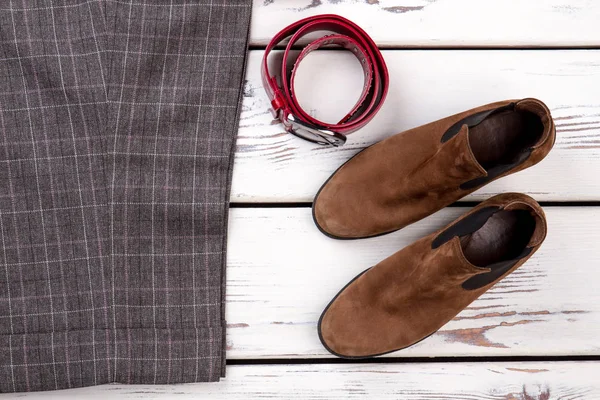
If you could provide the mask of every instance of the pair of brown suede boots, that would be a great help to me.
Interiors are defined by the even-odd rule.
[[[322,232],[333,238],[352,239],[372,237],[398,230],[445,207],[494,180],[535,165],[548,154],[555,142],[555,127],[549,109],[540,100],[529,98],[485,105],[393,136],[362,151],[339,168],[320,189],[313,204],[314,221]],[[545,238],[547,229],[544,212],[536,201],[524,194],[508,193],[495,196],[483,202],[447,226],[413,243],[360,274],[344,287],[324,310],[318,325],[319,337],[328,351],[340,357],[361,358],[384,354],[411,346],[435,332],[496,283],[520,266],[537,251]]]

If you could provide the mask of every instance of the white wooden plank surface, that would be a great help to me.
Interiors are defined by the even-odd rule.
[[[266,45],[279,30],[299,19],[315,14],[334,13],[347,17],[365,29],[380,46],[440,47],[445,46],[554,46],[560,47],[577,46],[597,46],[600,42],[600,31],[597,24],[600,19],[600,3],[593,0],[542,0],[530,1],[508,0],[354,0],[254,0],[251,30],[251,43],[255,45]]]
[[[42,392],[23,394],[18,397],[29,400],[70,399],[169,399],[173,400],[196,399],[314,399],[332,400],[339,399],[357,399],[448,400],[548,400],[552,399],[573,400],[595,400],[600,398],[600,362],[563,362],[485,363],[373,364],[319,365],[259,365],[231,366],[227,368],[227,377],[218,384],[150,385],[107,385],[54,392]]]
[[[260,82],[259,67],[262,51],[251,51],[248,63],[247,80],[234,169],[231,201],[236,202],[310,202],[320,186],[335,169],[359,150],[390,135],[482,104],[509,98],[538,97],[548,104],[556,120],[558,136],[554,149],[540,165],[489,185],[465,200],[484,199],[499,192],[518,191],[531,194],[541,201],[567,201],[600,200],[600,72],[600,50],[548,51],[544,50],[452,51],[390,51],[384,51],[391,78],[390,90],[386,103],[373,121],[360,131],[351,135],[343,148],[331,149],[312,144],[285,133],[279,124],[273,124],[268,101]],[[310,54],[299,69],[298,96],[307,110],[319,110],[314,114],[327,120],[342,116],[355,100],[362,84],[360,68],[351,55],[344,52],[325,51]]]
[[[462,208],[448,208],[398,232],[377,238],[355,241],[337,241],[323,236],[314,225],[308,208],[259,209],[235,209],[231,210],[227,280],[228,358],[247,359],[331,357],[323,348],[317,337],[316,324],[321,312],[335,294],[357,274],[417,239],[447,224],[468,209]],[[547,207],[549,234],[543,246],[526,265],[506,278],[433,336],[411,348],[389,355],[397,357],[553,355],[600,355],[600,292],[597,287],[600,265],[599,227],[600,207]]]
[[[490,185],[465,200],[478,200],[503,191],[523,191],[545,201],[600,200],[600,51],[518,51],[389,51],[384,52],[392,77],[389,97],[379,116],[366,129],[352,135],[345,149],[318,148],[282,133],[281,126],[272,124],[258,72],[259,50],[250,54],[231,201],[236,202],[310,202],[322,182],[344,161],[359,150],[394,133],[488,102],[511,97],[537,96],[546,101],[557,119],[559,135],[555,150],[539,167]],[[230,218],[227,302],[229,359],[327,357],[316,336],[316,319],[331,297],[354,275],[405,245],[452,220],[466,209],[450,208],[397,233],[367,241],[339,242],[324,237],[313,226],[308,209],[232,209]],[[299,398],[322,399],[476,399],[496,400],[600,399],[600,362],[551,362],[391,364],[382,359],[378,364],[246,365],[228,366],[227,377],[221,384],[155,385],[109,385],[56,392],[18,394],[25,399],[106,399],[198,399]],[[596,289],[600,256],[598,223],[600,212],[597,208],[548,207],[550,234],[545,245],[528,264],[481,298],[438,333],[415,347],[389,356],[600,355],[600,295]],[[300,18],[318,13],[339,13],[362,25],[382,47],[600,47],[600,2],[589,0],[486,0],[255,0],[250,44],[264,46],[279,29]],[[360,71],[347,54],[321,51],[303,63],[298,90],[305,104],[319,117],[331,118],[342,113],[358,90]]]

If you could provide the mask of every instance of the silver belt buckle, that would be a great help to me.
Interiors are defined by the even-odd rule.
[[[303,139],[322,145],[338,147],[343,145],[346,141],[346,137],[342,134],[321,128],[297,119],[294,115],[288,114],[283,122],[287,131]]]

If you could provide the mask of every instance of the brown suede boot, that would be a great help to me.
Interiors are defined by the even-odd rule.
[[[369,147],[352,158],[336,171],[318,192],[313,205],[313,218],[320,230],[328,236],[340,239],[352,239],[370,237],[392,232],[423,218],[454,202],[490,182],[504,176],[527,168],[541,161],[549,152],[555,142],[555,128],[550,112],[544,103],[534,98],[499,102],[477,108],[398,134]]]
[[[354,278],[331,302],[323,312],[318,325],[319,336],[324,346],[333,354],[341,357],[360,358],[384,354],[411,346],[434,333],[497,282],[519,267],[537,251],[546,236],[546,222],[544,212],[536,201],[523,194],[509,193],[492,197],[444,228],[406,247]]]

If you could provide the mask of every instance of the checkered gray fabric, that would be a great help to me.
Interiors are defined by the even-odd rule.
[[[0,4],[0,392],[47,390],[115,382],[132,383],[166,383],[216,381],[225,373],[224,272],[228,198],[252,0],[3,0]]]

